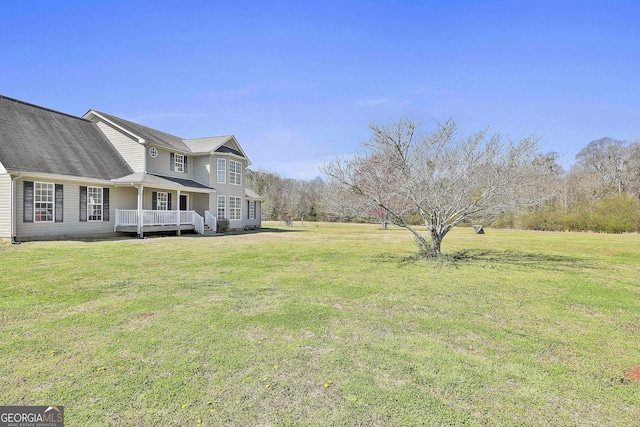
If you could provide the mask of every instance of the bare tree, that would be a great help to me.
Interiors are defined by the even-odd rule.
[[[590,143],[576,154],[576,172],[590,174],[597,178],[600,183],[599,192],[605,195],[615,192],[619,194],[626,192],[638,194],[638,180],[640,176],[640,144],[636,142],[621,141],[611,138],[601,138]]]
[[[543,202],[549,195],[537,190],[540,179],[551,173],[538,149],[539,138],[529,136],[516,143],[505,141],[497,134],[489,135],[486,129],[465,138],[456,138],[456,123],[451,120],[439,125],[432,134],[420,134],[418,125],[410,119],[402,119],[385,126],[369,125],[372,133],[370,142],[363,144],[363,152],[350,159],[337,159],[323,166],[321,170],[366,201],[386,211],[391,222],[407,229],[413,234],[420,251],[426,255],[436,257],[441,254],[441,242],[452,228],[464,221],[492,218],[504,212]],[[407,206],[420,214],[427,229],[426,236],[408,222],[405,214]],[[369,172],[382,178],[374,180],[377,185],[367,185]]]
[[[394,172],[386,157],[380,153],[373,153],[353,166],[356,168],[354,175],[356,185],[350,188],[355,192],[354,202],[355,208],[363,218],[376,220],[381,223],[383,229],[387,229],[387,223],[393,222],[390,212],[394,212],[398,216],[403,217],[411,209],[411,205],[407,199],[393,191],[394,181]],[[371,194],[375,197],[366,197],[365,194]]]
[[[359,202],[351,189],[346,187],[334,179],[329,179],[327,183],[323,188],[320,202],[323,212],[327,219],[334,221],[347,221],[356,218],[360,215],[359,210],[357,206]]]

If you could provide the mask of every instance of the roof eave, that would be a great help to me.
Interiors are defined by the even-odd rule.
[[[18,170],[7,170],[8,175],[19,175],[23,177],[38,178],[53,180],[61,180],[77,182],[90,183],[113,184],[113,179],[107,179],[84,177],[49,173]]]
[[[99,113],[92,109],[83,115],[83,118],[88,118],[92,115],[98,117],[113,126],[129,135],[137,140],[140,144],[144,145],[147,141],[145,139],[137,135],[129,130],[110,120]]]

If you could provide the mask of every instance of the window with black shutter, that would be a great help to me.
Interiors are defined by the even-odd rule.
[[[23,222],[33,222],[34,207],[33,202],[34,204],[34,182],[30,181],[23,181]]]

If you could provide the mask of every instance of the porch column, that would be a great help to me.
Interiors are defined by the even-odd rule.
[[[143,185],[138,186],[138,220],[137,229],[139,237],[142,238],[143,236]]]
[[[179,236],[181,235],[181,223],[180,204],[180,191],[178,188],[177,193],[177,223],[178,227],[176,235]]]
[[[11,243],[16,243],[17,231],[17,185],[16,181],[20,176],[9,175],[11,179],[10,196],[10,233],[10,239]]]

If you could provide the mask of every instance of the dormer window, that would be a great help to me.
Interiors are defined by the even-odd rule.
[[[187,173],[187,157],[182,154],[175,153],[171,153],[170,158],[170,170],[181,173]]]

